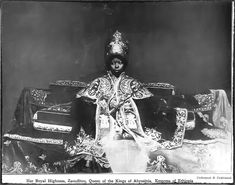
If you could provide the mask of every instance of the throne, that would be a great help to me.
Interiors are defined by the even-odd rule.
[[[41,104],[45,106],[44,108],[37,110],[33,116],[32,122],[33,124],[33,129],[46,132],[69,134],[72,130],[73,126],[73,121],[70,114],[71,107],[71,103],[76,97],[76,93],[87,85],[86,83],[78,81],[60,80],[53,83],[51,83],[48,90],[33,90],[41,93],[31,93],[33,99],[37,101]],[[167,83],[146,83],[142,85],[149,89],[155,95],[161,96],[163,98],[170,96],[175,95],[175,87]],[[99,133],[106,133],[107,129],[110,129],[104,126],[95,130],[99,130]],[[135,126],[137,132],[143,130],[139,126]]]
[[[76,98],[76,93],[88,85],[84,82],[65,80],[60,80],[50,84],[49,89],[24,88],[19,99],[12,122],[14,128],[9,132],[3,135],[4,144],[3,151],[4,161],[3,170],[9,172],[13,167],[22,171],[17,161],[22,161],[19,163],[25,166],[25,173],[31,173],[33,169],[29,168],[28,156],[38,165],[52,163],[59,166],[55,171],[64,172],[58,168],[65,167],[67,163],[57,162],[62,160],[69,159],[71,156],[66,152],[64,147],[71,136],[75,126],[71,114],[71,104]],[[182,142],[190,143],[195,141],[184,139],[187,134],[191,137],[196,129],[198,124],[197,119],[205,120],[201,123],[211,123],[218,127],[229,130],[230,128],[229,123],[223,124],[216,122],[218,117],[222,117],[229,118],[229,105],[225,91],[221,90],[211,90],[207,93],[199,94],[188,97],[179,93],[173,85],[166,83],[146,83],[142,85],[149,89],[156,97],[159,97],[160,108],[160,112],[164,118],[167,109],[171,109],[178,110],[179,107],[187,110],[187,121],[185,127],[186,131],[182,141],[175,137],[173,143]],[[210,139],[215,139],[212,129],[204,129],[200,127],[199,132],[195,135],[197,140],[200,134],[206,135]],[[91,167],[84,168],[84,161],[75,168],[71,168],[70,170],[91,172]],[[157,141],[162,138],[157,136],[160,134],[146,128],[145,133],[152,136],[153,134]],[[48,171],[47,166],[44,170],[40,167],[35,167],[37,172],[41,170],[47,173]],[[100,172],[109,172],[108,167],[103,167]],[[176,129],[181,133],[182,126]],[[194,142],[200,144],[201,139]],[[178,148],[179,153],[184,149]],[[98,163],[104,165],[103,161]],[[217,136],[221,132],[216,132]],[[74,161],[69,160],[71,164]],[[98,169],[95,167],[94,172]],[[73,139],[72,140],[76,139],[76,135]],[[16,148],[18,155],[15,152]],[[57,155],[54,154],[56,150]],[[4,165],[11,168],[4,167]]]
[[[60,80],[50,84],[49,89],[30,89],[31,94],[32,98],[37,104],[41,106],[34,114],[32,118],[32,125],[34,129],[45,132],[60,133],[68,134],[72,131],[73,125],[73,121],[70,114],[71,107],[71,103],[76,97],[76,93],[83,88],[84,88],[88,85],[84,82],[65,80]],[[216,91],[212,91],[207,94],[198,94],[191,97],[195,101],[192,103],[188,101],[186,107],[184,102],[182,102],[172,105],[174,108],[178,107],[187,108],[188,112],[186,127],[186,130],[193,130],[195,127],[195,114],[200,113],[208,115],[207,120],[212,122],[212,115],[216,102]],[[159,96],[161,100],[162,100],[166,107],[171,106],[172,102],[172,97],[181,98],[181,100],[185,99],[184,95],[177,94],[175,87],[173,85],[166,83],[143,83],[142,85],[149,89],[155,96]],[[108,129],[103,127],[100,132],[103,132],[102,129]]]
[[[64,80],[59,80],[50,84],[48,89],[25,88],[20,96],[17,107],[15,111],[15,119],[13,119],[14,126],[26,128],[30,128],[37,131],[42,135],[44,134],[51,133],[49,137],[61,138],[59,143],[63,144],[63,138],[70,134],[74,125],[73,120],[70,114],[71,108],[71,102],[76,99],[76,93],[87,86],[87,83],[78,81]],[[219,127],[226,127],[226,125],[221,125],[218,123],[213,122],[213,113],[218,105],[223,104],[226,99],[226,93],[222,90],[210,90],[209,93],[193,95],[189,98],[185,97],[185,95],[178,93],[173,85],[166,83],[143,83],[142,85],[149,89],[154,95],[160,97],[161,102],[167,108],[171,107],[176,108],[178,107],[182,108],[186,108],[188,113],[186,126],[186,130],[193,130],[195,127],[195,115],[200,115],[201,118],[210,123],[214,124]],[[5,133],[5,137],[14,137],[10,135]]]

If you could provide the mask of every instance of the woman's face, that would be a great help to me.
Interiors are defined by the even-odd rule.
[[[111,66],[110,64],[112,70],[116,72],[117,73],[123,70],[124,65],[122,61],[121,60],[117,58],[113,58],[111,62]]]

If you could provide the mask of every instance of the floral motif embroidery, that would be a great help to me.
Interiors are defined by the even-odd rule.
[[[108,91],[109,93],[112,87],[111,83],[110,82],[107,78],[100,78],[100,84],[99,89],[100,93],[99,91],[100,96],[99,94],[98,98],[102,96],[103,95],[107,94]]]
[[[157,141],[161,140],[161,133],[157,131],[154,129],[146,128],[145,130],[145,134],[150,137],[152,137],[150,138],[154,140]]]
[[[161,156],[163,155],[158,155],[157,158],[157,160],[152,160],[154,161],[150,162],[149,163],[150,166],[146,168],[148,169],[146,171],[158,173],[167,173],[167,166],[165,162],[165,157]]]
[[[21,162],[17,161],[14,161],[13,165],[12,167],[8,167],[5,163],[2,163],[2,173],[5,174],[21,174],[25,171],[22,169],[22,165]]]
[[[107,100],[108,99],[113,95],[114,91],[113,83],[113,79],[111,75],[105,75],[102,77],[98,78],[91,83],[86,89],[81,90],[78,94],[79,98],[81,96],[85,96],[94,99],[98,99],[104,96]],[[133,98],[137,99],[141,99],[146,98],[152,96],[152,93],[141,84],[134,79],[128,76],[123,73],[119,78],[120,78],[120,82],[118,88],[118,97],[123,100],[127,97],[131,96]]]
[[[26,165],[23,169],[21,162],[17,161],[14,162],[12,167],[8,167],[4,161],[2,165],[3,174],[43,174],[54,173],[57,171],[52,171],[49,167],[49,163],[44,163],[40,166],[37,166],[31,161],[29,156],[27,154],[25,157],[26,163]],[[43,157],[42,161],[46,155],[43,154],[38,158]]]
[[[146,172],[157,173],[180,173],[180,169],[173,165],[167,165],[165,157],[161,155],[158,155],[157,158],[157,160],[153,160],[151,163],[149,160],[148,165],[146,171]]]
[[[13,169],[10,169],[9,173],[14,174],[22,174],[23,170],[21,166],[21,163],[19,161],[15,161],[13,165]]]
[[[131,87],[130,89],[131,85],[131,81],[132,83],[131,79],[127,78],[126,78],[122,80],[120,84],[120,89],[122,93],[127,94],[131,94],[132,92]]]
[[[45,154],[41,154],[38,158],[43,159],[41,160],[45,160],[46,156]]]
[[[37,171],[37,167],[30,161],[30,157],[29,156],[25,156],[26,162],[27,160],[27,165],[25,169],[25,172],[34,173],[38,172]]]
[[[207,111],[212,110],[213,106],[214,108],[215,99],[215,95],[212,93],[208,94],[198,94],[194,96],[195,98],[198,102],[201,107],[195,109],[193,110],[197,112],[200,111]]]
[[[41,105],[45,105],[46,101],[45,103],[45,100],[47,96],[48,93],[49,95],[49,92],[43,90],[35,89],[31,89],[31,90],[30,92],[33,99],[35,101],[39,104]]]
[[[99,89],[100,81],[99,79],[95,80],[94,80],[91,84],[87,90],[88,95],[92,97],[96,97],[96,95]]]
[[[71,146],[67,141],[64,146],[66,151],[67,152],[72,156],[81,156],[74,159],[74,162],[78,161],[82,159],[86,160],[87,161],[86,166],[89,167],[90,161],[95,160],[101,167],[110,168],[110,165],[107,160],[104,154],[104,152],[102,148],[102,146],[99,142],[95,140],[90,136],[85,134],[86,133],[82,130],[81,130],[77,137],[77,138],[74,145]],[[69,165],[73,165],[72,163]]]
[[[38,168],[37,172],[38,170],[38,174],[48,174],[55,173],[49,168],[49,164],[48,163],[44,163],[44,165],[43,163],[41,168]]]
[[[182,146],[185,133],[185,127],[187,119],[187,109],[185,109],[177,108],[176,122],[177,128],[174,134],[173,139],[172,141],[165,141],[161,143],[165,149],[171,149]]]

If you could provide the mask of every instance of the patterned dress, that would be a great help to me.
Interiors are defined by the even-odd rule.
[[[153,95],[149,90],[142,86],[140,82],[135,79],[128,76],[123,72],[118,78],[113,75],[108,71],[107,75],[105,75],[92,81],[86,88],[80,91],[77,95],[77,97],[84,97],[92,99],[97,104],[96,113],[96,139],[100,139],[107,135],[111,133],[115,135],[115,133],[122,137],[130,137],[130,132],[138,133],[143,135],[144,133],[141,125],[139,113],[136,105],[133,99],[142,99],[151,97]]]

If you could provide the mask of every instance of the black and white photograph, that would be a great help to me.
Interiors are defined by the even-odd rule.
[[[233,16],[234,5],[232,1],[87,1],[5,1],[1,1],[1,103],[2,183],[71,184],[112,184],[135,183],[139,184],[176,183],[233,183],[233,70]]]

